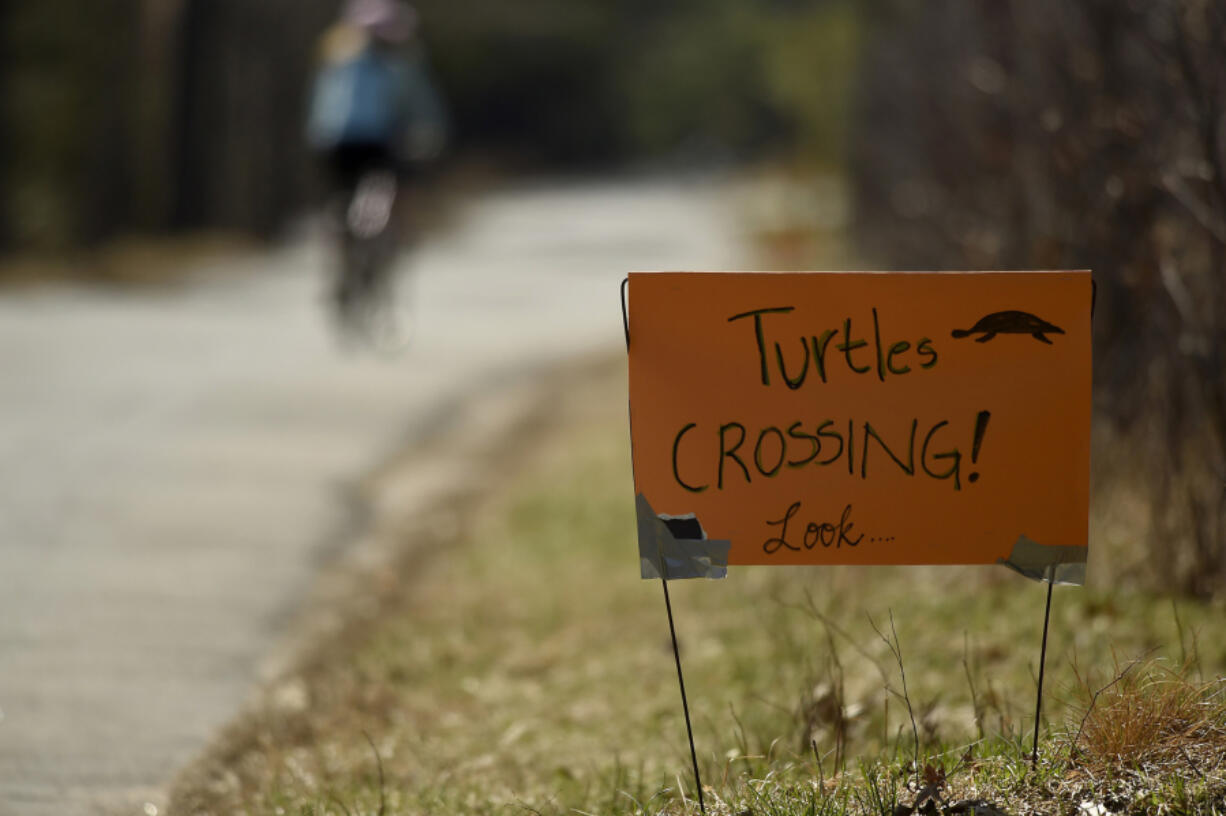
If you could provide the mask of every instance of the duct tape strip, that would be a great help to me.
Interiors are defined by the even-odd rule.
[[[1010,568],[1030,579],[1060,585],[1081,585],[1085,584],[1087,547],[1075,546],[1052,546],[1040,544],[1021,534],[1007,559],[998,559],[998,563]]]
[[[706,578],[717,579],[726,577],[730,540],[709,540],[695,515],[673,516],[656,514],[643,494],[636,494],[636,508],[642,579],[666,578],[671,579]]]

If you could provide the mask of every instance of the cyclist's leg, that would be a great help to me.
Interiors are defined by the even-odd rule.
[[[332,187],[329,217],[334,252],[331,297],[338,318],[342,324],[348,320],[354,300],[355,286],[353,273],[356,244],[347,224],[346,214],[355,193],[362,164],[362,152],[351,145],[339,145],[328,154],[329,175]]]
[[[358,191],[349,213],[351,231],[360,241],[364,255],[361,282],[368,306],[374,311],[385,306],[384,297],[398,238],[397,218],[398,212],[398,183],[393,157],[386,147],[380,146],[370,152],[358,183]]]

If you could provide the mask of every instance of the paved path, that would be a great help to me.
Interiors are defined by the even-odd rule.
[[[252,691],[262,658],[273,650],[322,565],[343,545],[347,521],[344,490],[396,450],[428,433],[432,415],[555,360],[622,343],[617,283],[628,269],[727,267],[736,265],[732,226],[712,188],[655,181],[545,188],[495,195],[469,207],[457,227],[420,248],[413,263],[415,332],[409,351],[392,359],[339,351],[320,312],[322,254],[306,246],[192,276],[184,285],[132,293],[77,286],[0,293],[0,769],[0,815],[76,814],[159,789],[229,719]]]

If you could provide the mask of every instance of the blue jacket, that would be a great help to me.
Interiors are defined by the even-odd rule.
[[[326,151],[348,144],[383,144],[400,159],[415,160],[430,158],[440,151],[445,135],[445,123],[440,100],[420,57],[413,58],[369,45],[347,58],[324,65],[315,78],[307,126],[308,143],[316,150]]]

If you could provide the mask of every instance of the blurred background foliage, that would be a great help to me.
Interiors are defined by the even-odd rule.
[[[311,200],[313,168],[301,138],[303,112],[317,38],[337,11],[337,0],[47,0],[4,4],[0,66],[3,137],[3,246],[53,250],[90,244],[124,233],[210,228],[235,229],[268,236]],[[649,161],[726,161],[778,153],[802,154],[840,163],[857,23],[849,2],[686,0],[664,4],[639,0],[524,0],[507,4],[482,0],[421,0],[422,36],[454,123],[453,159],[475,158],[507,170],[564,171],[604,169]]]
[[[1139,484],[1150,513],[1142,525],[1113,504],[1107,518],[1144,546],[1146,580],[1204,597],[1226,579],[1226,0],[671,0],[517,0],[419,0],[423,37],[453,121],[451,163],[474,162],[506,172],[599,172],[637,167],[744,166],[783,168],[801,187],[835,175],[847,179],[857,265],[898,268],[1094,268],[1099,287],[1095,323],[1098,494]],[[119,236],[221,229],[271,237],[319,195],[313,165],[300,133],[316,38],[336,13],[336,0],[41,0],[0,6],[0,251],[53,251],[92,246]]]
[[[1141,484],[1152,509],[1149,523],[1122,532],[1145,545],[1144,573],[1148,581],[1203,597],[1219,593],[1226,578],[1226,3],[1221,0],[1039,0],[1000,3],[942,0],[920,3],[879,0],[868,8],[870,38],[856,78],[855,149],[849,167],[857,197],[854,224],[861,254],[873,264],[917,268],[1092,268],[1098,287],[1095,319],[1096,489],[1099,495]],[[1119,524],[1128,508],[1116,504],[1105,524]]]

